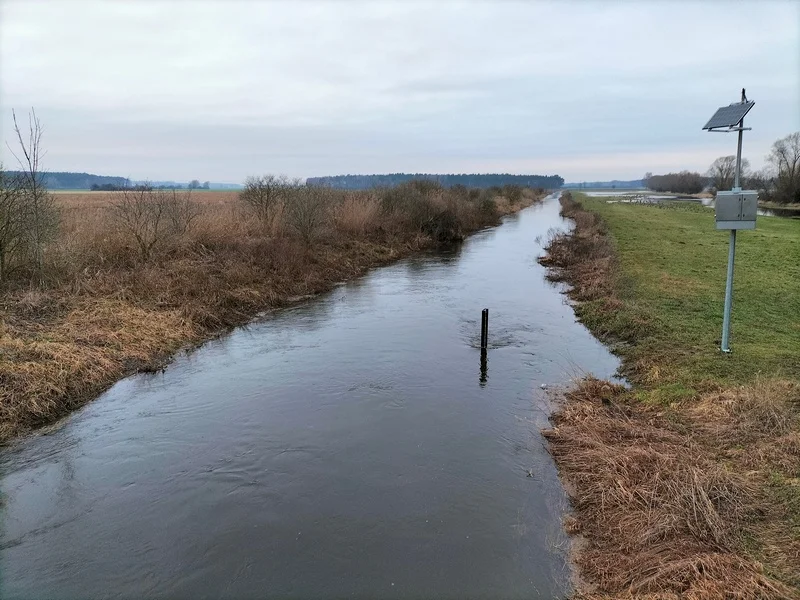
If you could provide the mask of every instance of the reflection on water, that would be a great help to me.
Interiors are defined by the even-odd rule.
[[[562,382],[583,370],[609,377],[618,363],[580,324],[534,259],[543,251],[536,240],[552,227],[564,227],[554,198],[448,251],[421,255],[379,270],[296,307],[274,313],[178,359],[163,373],[128,378],[57,426],[1,451],[0,488],[4,497],[0,553],[0,596],[5,598],[188,597],[550,598],[564,593],[567,583],[561,516],[565,501],[553,466],[537,432],[550,410],[540,386]],[[488,354],[480,352],[480,310],[487,306],[492,313]]]
[[[480,362],[480,375],[479,380],[481,387],[485,387],[487,383],[488,379],[488,351],[485,349],[481,349]]]

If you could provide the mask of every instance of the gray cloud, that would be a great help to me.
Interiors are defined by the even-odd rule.
[[[756,102],[744,151],[758,167],[773,140],[800,128],[800,6],[796,3],[644,3],[318,2],[244,2],[5,0],[0,5],[0,121],[3,138],[8,140],[10,108],[35,106],[46,127],[47,168],[157,179],[203,179],[239,181],[252,172],[283,172],[296,176],[357,172],[501,170],[523,172],[557,172],[568,179],[634,178],[646,170],[703,169],[717,156],[733,151],[733,137],[706,134],[699,129],[715,107],[735,100],[742,85]]]

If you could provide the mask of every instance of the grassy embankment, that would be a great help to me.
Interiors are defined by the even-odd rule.
[[[365,270],[431,246],[498,222],[499,216],[516,211],[542,198],[543,192],[513,188],[489,191],[443,188],[429,181],[384,191],[356,192],[299,188],[284,189],[271,201],[269,210],[256,214],[240,201],[236,192],[205,192],[192,195],[187,211],[196,216],[158,242],[145,258],[114,208],[120,197],[106,193],[58,194],[60,227],[57,240],[48,246],[44,281],[34,285],[22,275],[4,285],[0,305],[0,441],[53,420],[86,402],[119,378],[136,371],[158,369],[175,352],[252,318],[264,309],[286,305],[302,297],[327,290],[337,282],[363,274]],[[305,202],[304,209],[292,213],[288,202]]]
[[[552,278],[569,282],[579,318],[623,358],[623,371],[633,385],[631,390],[589,378],[570,389],[545,434],[563,477],[568,481],[573,508],[566,527],[584,538],[576,547],[576,563],[583,581],[578,593],[587,597],[730,598],[800,598],[800,221],[768,217],[759,218],[758,229],[738,235],[730,356],[719,352],[728,234],[714,229],[713,211],[694,205],[639,206],[577,196],[562,199],[562,212],[576,221],[575,233],[552,239],[547,259]]]

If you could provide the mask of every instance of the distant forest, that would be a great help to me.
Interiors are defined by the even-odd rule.
[[[44,174],[44,180],[47,188],[53,190],[87,190],[91,189],[93,185],[100,186],[113,186],[120,187],[126,185],[126,177],[101,176],[85,173],[57,172],[49,172]],[[5,174],[10,177],[14,177],[22,174],[17,171],[9,171]]]
[[[134,181],[124,177],[112,176],[104,176],[85,173],[59,172],[48,172],[43,174],[45,186],[51,190],[80,190],[103,191],[115,191],[124,189],[128,187],[140,187],[144,185],[157,189],[236,190],[243,188],[241,184],[222,183],[206,181],[202,183],[196,179],[186,183],[180,183],[172,181]],[[21,175],[20,171],[6,171],[5,175],[10,178]]]
[[[421,179],[434,180],[446,187],[461,185],[472,188],[484,188],[513,184],[525,187],[551,189],[560,188],[564,182],[563,178],[557,175],[548,176],[536,175],[490,174],[421,174],[396,173],[383,175],[344,175],[321,177],[312,177],[307,179],[307,185],[326,186],[335,188],[356,190],[378,187],[393,187],[408,181]]]

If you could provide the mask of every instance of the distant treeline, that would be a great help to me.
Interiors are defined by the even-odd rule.
[[[173,185],[159,185],[137,184],[122,185],[106,184],[99,185],[94,183],[89,190],[94,191],[113,191],[136,190],[171,190],[194,189],[210,189],[208,188],[187,188],[184,186],[179,184]]]
[[[741,159],[740,187],[757,191],[760,201],[773,202],[781,204],[800,203],[800,130],[775,141],[767,157],[765,166],[757,171],[751,171],[749,161],[745,158]],[[696,172],[685,171],[663,175],[655,175],[646,172],[644,179],[648,188],[661,192],[670,192],[691,194],[707,189],[712,192],[732,189],[735,182],[737,157],[734,155],[720,156],[712,163],[704,175]]]
[[[90,189],[92,191],[121,191],[130,189],[137,190],[145,190],[149,189],[162,190],[175,190],[190,189],[188,190],[199,189],[206,190],[210,189],[210,183],[206,182],[201,185],[195,180],[186,185],[176,184],[172,183],[159,185],[144,182],[139,182],[132,184],[126,180],[125,184],[121,185],[109,184],[93,184]]]
[[[131,187],[127,185],[118,185],[110,183],[101,184],[93,183],[90,188],[91,191],[120,191]]]
[[[51,190],[80,189],[91,189],[95,185],[101,186],[106,185],[118,186],[123,187],[126,183],[126,177],[101,176],[85,173],[57,172],[49,172],[43,174],[44,182],[45,186]],[[5,171],[6,176],[12,178],[20,175],[21,173],[17,171]]]
[[[344,175],[321,177],[312,177],[307,179],[307,184],[314,186],[324,186],[341,189],[367,189],[379,187],[392,187],[415,180],[430,180],[435,181],[446,187],[461,185],[471,188],[488,188],[497,186],[514,185],[533,188],[554,189],[560,188],[564,184],[564,179],[557,175],[546,176],[538,175],[484,174],[419,174],[396,173],[383,175]]]
[[[696,172],[682,171],[677,173],[669,173],[662,175],[657,175],[647,174],[645,180],[646,187],[651,190],[658,192],[670,192],[682,194],[694,194],[702,192],[710,183],[710,178],[704,176]]]
[[[59,172],[48,172],[41,175],[46,188],[50,190],[81,190],[104,191],[116,191],[142,185],[155,189],[198,189],[202,190],[213,189],[237,189],[243,187],[238,184],[212,183],[208,181],[202,182],[196,179],[184,184],[163,181],[153,182],[131,181],[127,178],[114,176],[104,176],[85,173]],[[21,175],[20,171],[4,171],[5,177],[12,179]]]

